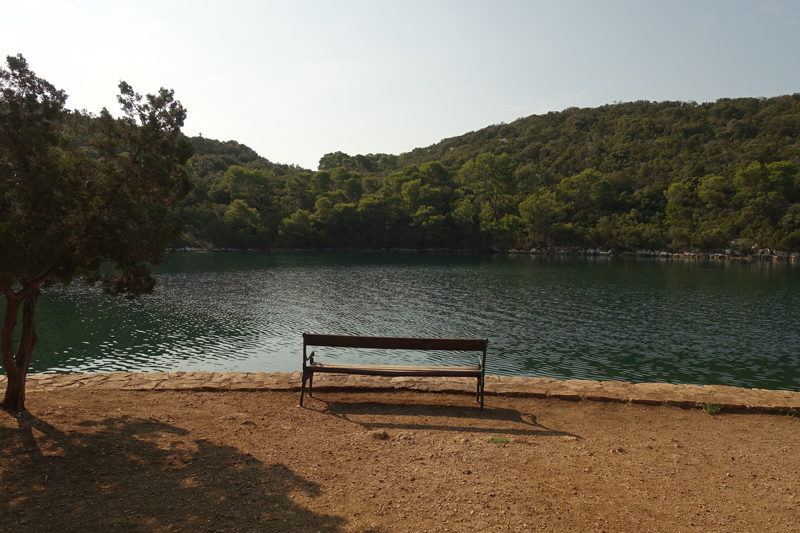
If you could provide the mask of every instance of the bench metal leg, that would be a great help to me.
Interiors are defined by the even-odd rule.
[[[305,391],[307,376],[307,374],[304,370],[302,377],[301,395],[300,398],[300,406],[304,405],[303,404],[303,400]]]
[[[476,397],[476,401],[480,401],[480,409],[483,413],[484,403],[484,385],[485,385],[483,376],[478,378],[478,383]]]
[[[313,397],[313,372],[308,371],[304,371],[303,373],[301,390],[300,405],[301,407],[303,404],[303,400],[306,388],[306,380],[309,384],[308,393],[309,391],[309,397]]]
[[[484,376],[481,376],[479,382],[480,380],[481,392],[481,412],[483,412],[483,395],[484,387],[486,384],[486,380]]]

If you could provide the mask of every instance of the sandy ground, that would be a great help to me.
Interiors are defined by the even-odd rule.
[[[155,392],[75,389],[29,392],[28,413],[17,417],[0,412],[0,531],[203,531],[399,532],[412,531],[531,531],[800,532],[800,419],[789,415],[727,412],[712,416],[697,408],[491,396],[482,415],[469,395],[402,392],[318,392],[301,409],[295,392]]]

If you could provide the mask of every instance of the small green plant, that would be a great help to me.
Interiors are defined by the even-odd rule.
[[[509,439],[504,437],[489,437],[488,442],[495,444],[507,444],[509,443]]]
[[[711,415],[716,415],[720,413],[721,409],[719,405],[714,403],[706,403],[702,404],[702,409],[706,412]]]

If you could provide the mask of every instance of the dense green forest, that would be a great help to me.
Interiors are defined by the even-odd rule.
[[[184,222],[184,237],[174,245],[249,248],[442,248],[479,250],[578,246],[618,250],[716,251],[730,249],[745,253],[761,248],[800,251],[800,94],[771,98],[721,99],[713,103],[639,101],[584,109],[573,108],[491,126],[400,155],[382,154],[350,155],[339,152],[323,155],[317,171],[272,163],[242,144],[192,137],[196,152],[188,166],[194,189],[174,215]]]

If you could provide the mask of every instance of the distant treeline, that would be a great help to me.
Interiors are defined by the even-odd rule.
[[[184,238],[175,245],[251,248],[416,248],[501,249],[564,246],[578,246],[619,250],[649,249],[707,251],[732,248],[742,252],[765,247],[787,251],[800,251],[800,94],[771,98],[721,99],[714,103],[674,102],[632,102],[587,109],[573,108],[492,126],[400,155],[380,154],[350,155],[339,152],[323,155],[317,171],[272,163],[242,144],[194,137],[196,152],[188,166],[194,189],[175,215],[184,222]]]

